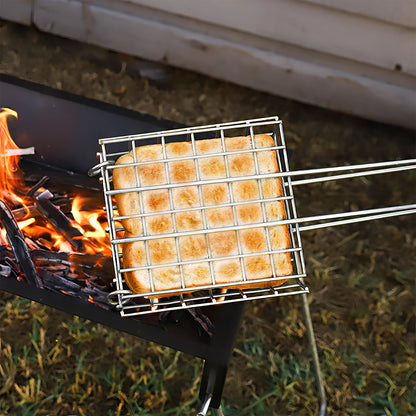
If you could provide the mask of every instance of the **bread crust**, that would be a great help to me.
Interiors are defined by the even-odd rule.
[[[182,291],[203,285],[239,283],[235,288],[264,287],[283,284],[286,280],[273,279],[266,282],[255,281],[273,277],[272,257],[275,271],[279,277],[292,275],[291,253],[279,253],[271,255],[255,254],[268,250],[268,236],[272,250],[291,248],[288,226],[268,226],[268,235],[264,227],[179,236],[177,245],[174,237],[148,240],[148,259],[144,241],[122,243],[123,268],[160,265],[182,261],[199,261],[182,265],[182,279],[180,266],[164,266],[151,268],[151,278],[148,269],[135,270],[124,273],[126,282],[133,292],[140,293],[178,289]],[[260,199],[261,193],[264,199],[283,195],[281,178],[267,178],[259,180],[245,180],[227,183],[201,185],[201,193],[195,185],[172,188],[172,207],[169,191],[165,189],[142,191],[141,198],[137,192],[128,192],[115,195],[119,215],[124,216],[142,213],[150,214],[162,211],[204,206],[206,224],[208,229],[235,225],[233,207],[215,207],[219,204]],[[124,189],[154,185],[168,184],[167,171],[170,183],[182,183],[203,180],[227,178],[227,168],[231,177],[256,175],[254,152],[230,154],[225,156],[209,156],[209,154],[223,152],[221,139],[195,140],[196,153],[208,156],[204,158],[192,159],[168,162],[166,167],[164,162],[125,167],[115,168],[113,174],[114,189]],[[201,209],[146,216],[144,221],[147,235],[152,235],[204,229],[204,215]],[[136,147],[134,156],[132,152],[121,156],[115,165],[163,159],[162,144]],[[236,224],[241,225],[263,222],[263,210],[260,202],[234,206]],[[256,151],[259,174],[279,172],[275,150]],[[263,202],[267,222],[286,218],[284,201]],[[166,143],[166,155],[168,159],[193,154],[191,142]],[[251,136],[225,138],[226,151],[238,151],[252,148]],[[142,218],[129,218],[122,220],[125,231],[124,237],[143,236]],[[255,148],[275,146],[272,137],[265,135],[255,135]],[[242,254],[254,254],[249,257],[212,261],[212,271],[209,262],[203,260],[239,254],[239,242]]]

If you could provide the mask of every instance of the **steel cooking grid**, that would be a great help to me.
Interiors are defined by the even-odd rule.
[[[234,302],[271,297],[292,295],[309,292],[300,279],[306,275],[303,253],[291,179],[289,172],[288,157],[281,121],[277,116],[259,119],[127,136],[101,139],[99,157],[108,222],[115,276],[116,290],[110,294],[110,300],[120,311],[123,316],[131,316],[169,309],[169,310],[208,305],[220,302]],[[251,253],[244,253],[237,236],[238,254],[221,257],[212,256],[208,239],[208,233],[224,231],[236,231],[260,227],[266,230],[267,250]],[[272,269],[272,276],[254,281],[258,283],[265,284],[279,280],[291,279],[282,285],[255,289],[234,289],[254,280],[247,280],[244,258],[268,255]],[[182,260],[180,256],[179,236],[204,234],[209,257],[199,260]],[[176,245],[177,261],[169,263],[151,264],[149,253],[149,240],[173,237]],[[242,281],[224,284],[214,282],[213,262],[228,259],[239,259],[242,272]],[[155,268],[178,265],[180,273],[181,289],[155,291],[152,273]],[[147,265],[123,269],[121,245],[133,241],[144,241]],[[184,264],[209,263],[212,281],[208,285],[193,287],[186,286],[183,270]],[[138,165],[164,163],[167,184],[145,186],[140,183]],[[170,209],[145,213],[143,207],[143,192],[157,189],[168,189]],[[247,153],[254,155],[255,175],[231,176],[229,166],[229,155]],[[194,161],[196,181],[172,183],[167,163],[188,160]],[[225,164],[226,178],[204,180],[200,178],[199,159],[222,157]],[[202,185],[227,183],[231,202],[212,205],[205,205],[203,201]],[[115,194],[138,192],[140,207],[140,213],[123,217],[119,215],[113,198]],[[175,209],[172,194],[173,188],[197,186],[200,202],[199,206]],[[134,270],[147,270],[149,274],[151,291],[146,293],[132,293],[125,282],[124,274]],[[207,227],[206,209],[231,207],[234,221],[234,226],[216,227]],[[183,211],[194,211],[200,211],[202,215],[203,230],[177,231],[176,214]],[[112,173],[115,168],[134,166],[137,187],[125,189],[114,189],[112,181]],[[263,221],[259,223],[237,224],[236,206],[254,203],[260,203]],[[232,182],[256,180],[260,198],[234,202]],[[173,232],[160,234],[148,234],[146,228],[146,218],[151,216],[168,214],[172,217]],[[290,247],[286,249],[273,250],[270,240],[269,227],[286,223],[288,227],[290,236]],[[280,173],[260,173],[257,155],[262,151],[275,151]],[[137,161],[135,151],[138,146],[157,144],[162,146],[163,158],[149,161]],[[281,178],[284,196],[271,198],[263,198],[261,179]],[[280,276],[276,274],[273,254],[290,252],[293,272],[290,276]],[[287,218],[283,220],[267,221],[265,203],[279,200],[284,200]],[[166,144],[175,141],[189,141],[192,146],[192,155],[167,157]],[[125,238],[123,234],[124,229],[119,221],[130,218],[140,218],[144,235]],[[215,138],[220,139],[222,152],[197,154],[196,144],[199,139]],[[251,140],[251,149],[230,151],[226,149],[225,138],[237,136],[249,136]],[[274,146],[256,148],[255,135],[266,132],[273,138]],[[133,163],[114,166],[116,159],[132,150]],[[235,288],[227,290],[231,285]]]

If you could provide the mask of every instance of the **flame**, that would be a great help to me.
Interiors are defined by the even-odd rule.
[[[225,300],[225,296],[222,296],[218,298],[217,301],[217,302],[221,302]],[[223,294],[227,293],[227,289],[226,288],[222,288],[220,292],[222,294]]]
[[[101,253],[106,256],[111,256],[111,249],[110,249],[108,236],[105,230],[106,216],[103,209],[83,209],[84,205],[88,205],[89,200],[77,195],[73,201],[71,213],[78,226],[80,226],[84,236],[83,240],[87,253],[93,254],[94,253]]]
[[[28,226],[29,225],[34,223],[35,221],[34,217],[23,221],[17,222],[17,224],[20,230],[21,230]],[[2,228],[0,230],[1,237],[0,241],[4,242],[8,241],[6,239],[6,230]]]
[[[18,115],[16,111],[8,108],[1,108],[0,117],[0,198],[4,200],[8,198],[11,193],[18,203],[23,203],[23,199],[18,195],[15,192],[21,182],[21,172],[18,166],[18,164],[20,157],[17,152],[12,152],[20,149],[18,147],[11,137],[8,127],[7,121],[7,117],[11,116],[17,119]]]
[[[55,228],[43,219],[39,221],[33,217],[29,208],[35,201],[33,197],[24,196],[28,190],[23,184],[23,175],[18,165],[21,151],[11,137],[7,122],[8,116],[18,118],[17,111],[3,107],[0,112],[0,199],[4,200],[11,209],[18,208],[24,208],[26,213],[18,224],[24,235],[50,249],[57,251],[73,252],[74,248]],[[86,210],[86,206],[91,205],[91,201],[78,195],[73,199],[71,225],[79,230],[83,236],[75,238],[82,239],[83,252],[90,254],[100,253],[106,256],[111,256],[110,242],[105,231],[106,217],[104,210],[100,209]],[[6,231],[0,226],[0,244],[7,244]]]
[[[19,222],[18,221],[18,225],[21,230],[27,226],[28,226],[36,221],[35,220],[34,218],[29,218],[29,219]]]
[[[88,301],[93,304],[97,306],[102,307],[102,305],[96,302],[90,294],[88,297]]]

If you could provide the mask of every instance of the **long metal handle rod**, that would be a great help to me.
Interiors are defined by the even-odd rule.
[[[279,145],[274,146],[227,151],[190,155],[179,156],[170,158],[166,157],[159,159],[140,161],[115,165],[111,163],[106,168],[110,170],[140,165],[155,164],[167,162],[173,162],[194,159],[219,157],[220,156],[228,156],[238,154],[253,153],[283,149],[286,147]],[[331,173],[339,171],[354,170],[378,168],[392,166],[399,166],[403,165],[416,164],[416,159],[408,159],[404,160],[399,160],[387,161],[353,165],[338,166],[321,168],[307,169],[285,172],[280,172],[281,176],[296,176],[311,175],[325,173]],[[121,152],[116,154],[124,154],[127,152]],[[110,154],[107,156],[111,156],[114,154]]]
[[[412,164],[416,164],[416,159],[406,159],[402,160],[397,160],[378,162],[366,163],[362,164],[350,165],[337,166],[333,167],[319,168],[309,169],[293,171],[291,175],[310,175],[324,173],[330,173],[340,171],[352,170],[367,169],[378,168],[392,166],[396,166]]]
[[[394,168],[377,169],[365,171],[344,174],[340,175],[326,176],[322,177],[299,180],[292,181],[292,185],[302,185],[321,182],[336,180],[347,179],[357,177],[367,176],[379,174],[391,173],[396,172],[416,169],[416,163],[415,165],[392,167]],[[341,167],[345,169],[343,170],[357,169],[359,168],[345,167]],[[291,172],[296,174],[296,172]],[[334,172],[334,170],[330,172]]]
[[[299,231],[307,231],[315,229],[332,227],[333,226],[344,225],[354,223],[363,222],[367,221],[394,217],[403,215],[416,214],[416,209],[409,209],[411,210],[395,211],[381,214],[364,216],[356,218],[352,218],[343,220],[324,223],[314,224],[307,226],[299,227]]]

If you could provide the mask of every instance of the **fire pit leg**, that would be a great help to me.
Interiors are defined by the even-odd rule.
[[[314,365],[317,388],[320,401],[320,406],[318,416],[326,416],[326,408],[327,404],[326,399],[326,395],[323,382],[322,374],[320,368],[319,358],[317,349],[315,336],[312,324],[308,299],[306,294],[301,294],[301,301],[303,309],[306,327],[307,332],[311,349],[313,363]]]
[[[218,365],[205,361],[201,384],[199,397],[202,402],[201,410],[198,412],[197,416],[205,416],[209,408],[219,409],[220,407],[222,393],[224,386],[227,369],[227,367],[223,365]]]

